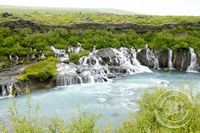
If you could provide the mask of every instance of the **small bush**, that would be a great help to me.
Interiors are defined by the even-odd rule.
[[[36,63],[24,69],[26,70],[23,71],[23,75],[18,76],[17,79],[20,80],[24,81],[30,79],[30,78],[35,79],[45,80],[54,76],[57,74],[56,65],[57,62],[58,64],[59,59],[58,59],[51,57],[49,59],[42,61]]]
[[[71,61],[74,62],[78,62],[78,61],[81,57],[86,56],[89,54],[89,51],[82,51],[78,53],[70,53],[69,56]]]

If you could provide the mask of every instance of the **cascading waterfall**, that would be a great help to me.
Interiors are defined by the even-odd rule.
[[[125,48],[123,47],[118,50],[117,49],[113,49],[113,50],[118,56],[117,55],[117,60],[121,67],[122,66],[127,67],[128,69],[129,74],[137,73],[146,72],[151,72],[151,71],[148,67],[144,66],[142,66],[136,58],[137,51],[136,53],[135,49],[131,48],[130,50],[131,50],[129,54],[128,52],[128,48]]]
[[[12,83],[8,83],[0,86],[0,97],[3,98],[8,97],[12,97],[13,95],[13,87],[14,83],[10,82]]]
[[[60,61],[69,60],[69,57],[67,53],[66,55],[66,51],[64,49],[60,49],[60,50],[55,48],[54,46],[50,46],[50,48],[55,54],[55,55],[56,58],[60,58],[62,60]]]
[[[121,75],[134,74],[134,73],[147,72],[151,72],[151,71],[148,67],[144,66],[142,66],[136,58],[136,53],[137,53],[134,48],[130,49],[122,47],[123,48],[118,49],[112,48],[108,50],[112,51],[115,55],[115,57],[112,57],[108,54],[109,61],[107,63],[98,53],[99,50],[96,50],[95,47],[91,53],[87,56],[81,57],[79,60],[78,64],[75,64],[71,63],[67,64],[61,63],[57,64],[57,68],[58,74],[56,83],[59,86],[74,84],[88,83],[101,82],[109,81],[113,80],[110,78],[115,78]],[[111,65],[113,62],[117,62],[115,66]]]
[[[102,82],[111,80],[107,78],[107,74],[109,73],[108,68],[106,66],[102,66],[99,62],[100,58],[95,56],[95,54],[96,54],[98,50],[91,52],[89,56],[82,57],[79,61],[79,64],[83,66],[85,69],[86,67],[86,71],[83,71],[83,75],[89,78],[89,81],[92,83],[97,82]]]
[[[173,51],[172,50],[168,48],[168,68],[170,69],[174,69],[174,68],[172,61],[172,57]]]
[[[14,65],[16,65],[18,62],[19,58],[16,54],[15,57],[11,57],[13,56],[9,55],[9,59],[11,64]]]
[[[190,47],[189,49],[191,57],[190,60],[190,64],[187,69],[187,72],[197,72],[198,65],[197,60],[197,56],[193,48]]]
[[[68,52],[73,53],[78,53],[84,50],[82,47],[82,44],[78,43],[78,47],[70,46],[68,48]]]
[[[159,69],[159,63],[158,58],[156,58],[153,52],[153,51],[148,48],[148,45],[146,45],[145,49],[146,47],[146,57],[148,61],[153,63],[154,65],[154,69]]]

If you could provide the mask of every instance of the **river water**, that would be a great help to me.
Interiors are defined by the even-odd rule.
[[[130,112],[134,112],[139,110],[138,101],[143,93],[145,89],[150,90],[154,89],[155,86],[161,86],[159,85],[167,86],[167,85],[171,86],[177,90],[182,83],[186,88],[191,86],[197,90],[200,90],[200,78],[199,73],[175,72],[169,72],[155,71],[152,73],[140,73],[125,77],[121,77],[117,79],[108,82],[100,83],[87,84],[71,85],[53,88],[53,89],[38,91],[31,93],[31,104],[34,108],[38,103],[41,108],[39,112],[40,115],[52,116],[57,115],[66,120],[66,121],[72,116],[70,115],[75,115],[79,112],[86,112],[98,114],[101,114],[101,118],[98,123],[103,123],[106,121],[115,125],[119,123],[121,119],[126,118]],[[5,99],[0,99],[0,118],[8,117],[8,107],[13,98],[9,98]],[[20,96],[16,98],[17,105],[19,112],[25,114],[26,110],[25,106],[27,102],[27,98],[24,96]]]

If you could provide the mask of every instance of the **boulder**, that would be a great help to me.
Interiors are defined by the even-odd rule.
[[[118,65],[116,61],[116,53],[111,49],[113,48],[107,48],[103,49],[100,49],[96,54],[96,56],[101,58],[100,64],[105,65],[106,64],[110,65],[114,65],[114,66]]]
[[[140,63],[142,65],[146,66],[150,68],[154,68],[157,67],[156,64],[156,62],[154,54],[152,51],[149,50],[151,49],[145,48],[143,49],[142,49],[138,52],[136,57],[137,59]],[[153,57],[152,55],[153,53]]]

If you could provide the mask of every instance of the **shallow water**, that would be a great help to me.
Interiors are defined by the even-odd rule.
[[[115,125],[119,123],[119,121],[127,116],[130,112],[134,112],[139,110],[138,101],[145,89],[152,89],[156,86],[168,84],[176,89],[178,89],[181,84],[183,84],[187,87],[191,86],[195,88],[196,90],[200,90],[200,73],[171,72],[158,72],[135,74],[130,76],[124,77],[119,78],[109,82],[101,83],[87,84],[73,85],[53,88],[53,89],[45,91],[38,91],[31,94],[31,102],[33,107],[37,104],[39,104],[41,108],[40,110],[40,114],[48,116],[53,116],[56,114],[67,121],[71,115],[76,115],[78,111],[85,112],[101,114],[101,119],[98,123],[102,123],[102,121],[108,121]],[[0,100],[0,118],[8,117],[8,106],[10,103],[12,98]],[[19,111],[23,114],[26,110],[25,107],[27,100],[25,96],[20,96],[16,98]]]

